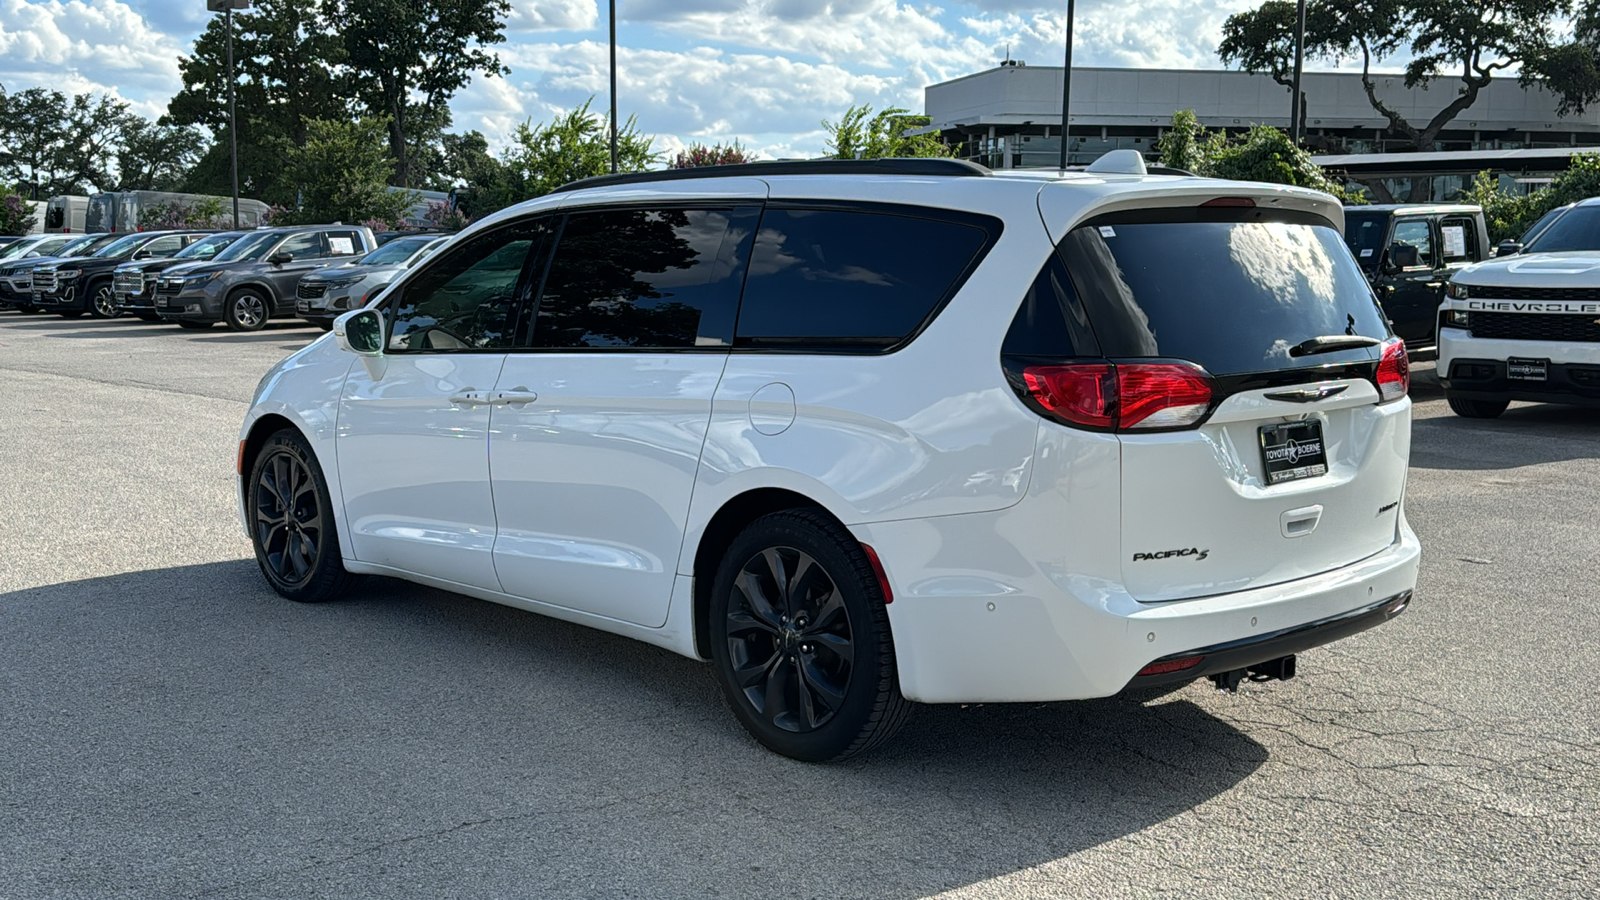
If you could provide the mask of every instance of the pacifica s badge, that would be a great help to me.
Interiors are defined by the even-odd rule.
[[[1304,403],[1320,401],[1342,393],[1348,389],[1348,384],[1336,384],[1298,390],[1267,393],[1263,395],[1268,399],[1291,402]]]
[[[1197,561],[1206,559],[1209,553],[1209,549],[1203,550],[1196,548],[1188,548],[1154,552],[1136,552],[1133,556],[1133,562],[1159,560],[1173,558],[1192,557]]]
[[[1398,507],[1400,501],[1394,501],[1379,508],[1376,515],[1380,516],[1389,511],[1393,510]]]

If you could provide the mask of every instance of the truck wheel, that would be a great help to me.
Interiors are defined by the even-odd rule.
[[[226,322],[230,330],[238,332],[253,332],[263,328],[271,312],[271,301],[258,290],[253,288],[243,288],[230,295],[225,305]]]
[[[1453,412],[1462,417],[1481,419],[1491,419],[1499,417],[1508,407],[1509,401],[1482,400],[1450,397],[1446,401]]]
[[[122,310],[116,306],[113,292],[110,281],[104,281],[91,286],[89,290],[89,311],[94,318],[101,319],[109,319],[118,317],[122,314]]]

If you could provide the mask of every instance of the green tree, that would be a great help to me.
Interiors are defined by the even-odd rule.
[[[134,115],[127,123],[117,154],[117,164],[121,190],[142,190],[175,191],[182,189],[205,147],[205,139],[198,128],[156,124]]]
[[[0,235],[27,235],[34,225],[35,217],[31,203],[17,193],[0,191]]]
[[[235,56],[238,79],[236,96],[241,194],[291,204],[293,189],[284,187],[282,178],[289,149],[305,143],[309,121],[350,119],[347,79],[342,72],[343,49],[337,37],[326,29],[318,13],[320,0],[256,0],[251,10],[235,15]],[[216,138],[205,152],[188,180],[190,190],[221,195],[231,191],[225,18],[215,15],[195,43],[193,54],[179,59],[184,87],[171,101],[163,124],[206,127]]]
[[[300,199],[297,206],[272,216],[273,225],[339,222],[352,223],[376,221],[394,228],[401,227],[407,210],[419,201],[415,192],[390,190],[388,184],[393,164],[387,146],[388,123],[382,119],[365,119],[354,122],[319,120],[308,121],[306,143],[288,150],[284,175],[286,183],[294,186]]]
[[[0,179],[14,183],[33,200],[40,200],[56,194],[69,192],[66,152],[69,101],[63,93],[35,87],[13,93],[0,92]]]
[[[855,159],[914,157],[952,157],[955,151],[938,140],[937,136],[931,134],[909,135],[908,131],[927,126],[931,120],[926,116],[910,115],[906,109],[889,108],[874,114],[870,105],[851,106],[836,125],[825,120],[821,123],[829,135],[828,158]]]
[[[1370,105],[1417,150],[1432,150],[1439,132],[1473,103],[1495,74],[1541,55],[1545,40],[1570,7],[1570,0],[1309,0],[1307,15],[1306,56],[1328,62],[1360,61],[1362,84]],[[1291,0],[1266,0],[1260,7],[1232,15],[1225,21],[1218,51],[1223,61],[1251,72],[1267,72],[1283,84],[1292,61],[1295,3]],[[1378,96],[1373,67],[1401,50],[1410,56],[1403,79],[1408,90],[1441,79],[1458,83],[1453,98],[1424,122],[1413,122]]]
[[[523,194],[518,201],[540,196],[571,182],[608,173],[610,169],[608,122],[606,118],[590,111],[592,99],[549,123],[531,127],[531,120],[518,126],[504,161]],[[654,138],[639,133],[635,117],[630,116],[618,130],[619,170],[623,172],[643,171],[658,161],[658,155],[651,150]]]
[[[1540,217],[1555,208],[1600,195],[1600,153],[1582,153],[1571,156],[1567,170],[1557,175],[1547,189],[1527,194],[1514,193],[1503,189],[1498,178],[1487,171],[1479,173],[1471,187],[1461,197],[1461,202],[1478,204],[1483,207],[1492,241],[1517,239]]]
[[[1557,42],[1545,41],[1523,64],[1521,78],[1525,87],[1540,79],[1559,99],[1558,112],[1563,115],[1580,113],[1600,98],[1600,0],[1580,0],[1574,7],[1569,39]]]
[[[487,47],[504,41],[504,19],[511,9],[508,0],[322,0],[322,13],[341,42],[344,64],[350,68],[352,91],[371,116],[383,116],[388,121],[390,152],[395,161],[393,184],[409,187],[413,184],[412,159],[418,145],[429,142],[450,123],[448,100],[479,71],[495,76],[508,71]]]
[[[678,153],[667,166],[672,169],[679,169],[718,165],[741,164],[755,161],[756,157],[751,153],[738,141],[734,140],[727,145],[720,143],[710,146],[698,142],[692,143]]]
[[[1223,130],[1212,132],[1203,127],[1192,110],[1181,110],[1174,114],[1170,126],[1158,144],[1162,164],[1208,177],[1289,185],[1310,188],[1332,194],[1348,202],[1356,202],[1356,198],[1329,178],[1324,170],[1313,162],[1308,152],[1294,144],[1282,129],[1257,125],[1231,141]]]

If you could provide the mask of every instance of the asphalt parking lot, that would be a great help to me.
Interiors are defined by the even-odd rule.
[[[4,314],[0,330],[0,898],[89,897],[723,897],[878,898],[1595,896],[1600,890],[1600,604],[1594,562],[1600,518],[1600,412],[1519,404],[1495,422],[1460,420],[1446,409],[1429,364],[1417,366],[1415,441],[1406,508],[1426,547],[1416,603],[1392,624],[1301,656],[1298,678],[1225,695],[1198,684],[1155,700],[924,708],[885,750],[833,767],[800,764],[761,750],[739,730],[704,667],[663,651],[507,608],[384,579],[333,605],[293,606],[265,587],[236,521],[231,476],[237,428],[261,372],[322,332],[285,322],[248,335],[128,322]]]

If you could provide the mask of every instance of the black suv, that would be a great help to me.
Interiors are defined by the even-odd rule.
[[[130,233],[100,248],[93,255],[63,258],[34,269],[32,284],[32,305],[46,311],[52,311],[69,318],[76,318],[87,312],[96,318],[112,318],[121,314],[113,302],[112,273],[122,262],[172,256],[204,236],[207,232],[181,231]]]
[[[1403,338],[1408,348],[1416,350],[1435,346],[1438,309],[1444,298],[1445,284],[1453,273],[1464,266],[1490,258],[1490,245],[1482,207],[1464,204],[1393,204],[1347,208],[1345,212],[1345,239],[1370,280],[1395,333]]]

